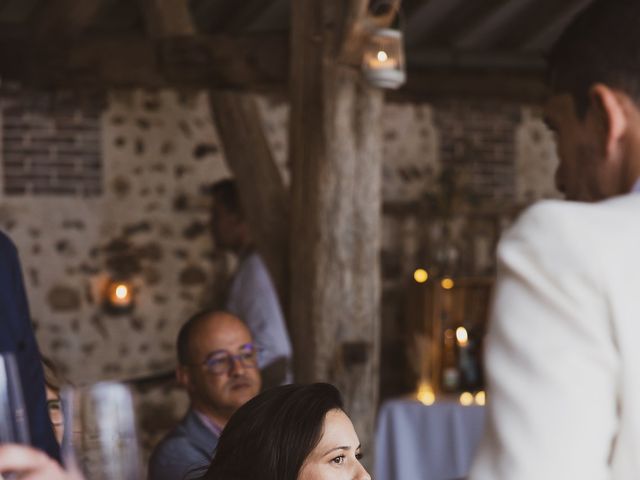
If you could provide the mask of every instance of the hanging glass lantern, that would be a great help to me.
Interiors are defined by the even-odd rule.
[[[406,77],[404,53],[402,32],[398,30],[389,28],[385,28],[373,31],[365,48],[362,67],[365,78],[373,85],[384,88],[396,89],[405,83]]]

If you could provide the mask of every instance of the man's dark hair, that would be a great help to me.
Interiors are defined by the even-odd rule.
[[[344,409],[339,391],[333,386],[324,382],[308,385],[287,385],[269,389],[255,397],[237,410],[227,424],[219,440],[211,466],[202,480],[297,480],[304,461],[320,441],[325,417],[328,412],[335,409]]]
[[[210,189],[211,194],[215,202],[221,204],[228,212],[244,217],[243,210],[240,199],[237,186],[235,181],[231,179],[226,179],[217,182],[212,185]]]
[[[549,57],[549,80],[554,93],[570,93],[574,99],[578,116],[583,118],[589,106],[589,89],[597,82],[623,91],[633,99],[636,103],[640,103],[640,0],[596,0],[577,16],[555,44]]]
[[[190,342],[193,332],[200,323],[217,313],[219,313],[219,311],[215,309],[207,309],[198,312],[189,318],[182,326],[178,334],[176,345],[178,364],[184,366],[191,364],[190,351]]]

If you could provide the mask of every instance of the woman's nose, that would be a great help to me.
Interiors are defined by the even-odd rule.
[[[358,467],[357,465],[358,470],[355,476],[354,475],[354,480],[371,480],[371,477],[365,468],[358,461]]]

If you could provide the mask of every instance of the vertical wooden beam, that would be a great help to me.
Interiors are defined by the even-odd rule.
[[[381,120],[383,101],[382,93],[362,83],[359,70],[348,67],[338,61],[341,43],[350,33],[339,30],[347,10],[354,11],[350,0],[292,0],[292,38],[290,149],[292,167],[291,290],[291,321],[296,359],[296,374],[299,382],[327,381],[339,386],[345,398],[346,407],[366,448],[373,449],[373,427],[378,394],[379,364],[379,253],[381,213]]]

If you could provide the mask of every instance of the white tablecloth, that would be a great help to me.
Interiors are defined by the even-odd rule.
[[[484,427],[484,407],[476,406],[465,407],[454,401],[442,401],[430,406],[426,406],[414,400],[392,400],[382,405],[378,418],[376,437],[375,466],[375,480],[449,480],[462,478],[467,475]]]

